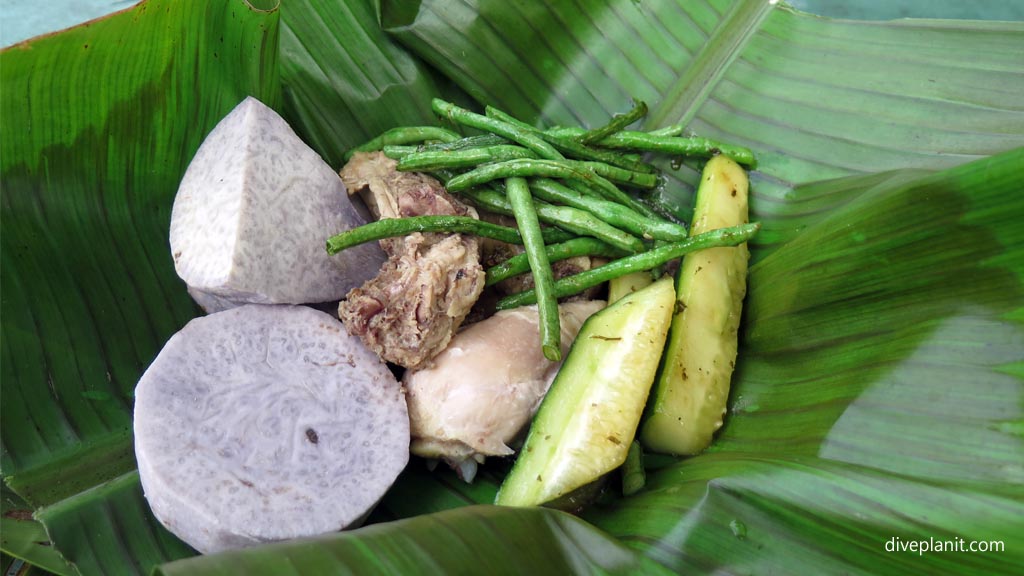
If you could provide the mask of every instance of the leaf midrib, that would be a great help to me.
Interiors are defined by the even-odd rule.
[[[750,39],[760,28],[767,17],[775,7],[774,3],[764,0],[742,0],[733,4],[710,36],[708,40],[686,70],[669,88],[659,106],[651,111],[645,126],[649,128],[656,128],[675,123],[689,124],[729,68],[730,63],[736,58]]]

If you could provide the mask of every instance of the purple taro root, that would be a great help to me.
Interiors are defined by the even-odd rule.
[[[330,257],[324,247],[329,236],[367,222],[352,204],[340,176],[303,142],[276,112],[249,96],[224,117],[204,140],[183,177],[173,205],[170,230],[170,244],[176,270],[197,302],[211,312],[244,303],[313,303],[338,301],[351,289],[374,277],[386,258],[376,243],[366,243]]]
[[[252,304],[194,319],[170,339],[137,384],[134,416],[135,450],[144,494],[160,523],[202,553],[337,531],[362,521],[408,463],[410,438],[408,412],[400,384],[380,359],[330,315],[302,306]]]

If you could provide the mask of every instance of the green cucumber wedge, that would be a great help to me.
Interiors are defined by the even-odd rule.
[[[590,317],[581,329],[532,423],[528,437],[513,468],[497,494],[496,505],[529,506],[549,502],[597,479],[620,466],[624,462],[633,439],[657,370],[671,320],[675,299],[675,291],[671,279],[666,278],[631,293]]]
[[[676,278],[677,304],[662,365],[640,433],[642,445],[650,451],[680,455],[694,455],[710,445],[713,434],[722,426],[737,350],[738,330],[745,291],[749,253],[745,243],[735,247],[714,248],[685,255]],[[748,180],[743,168],[726,156],[719,155],[711,159],[705,166],[698,189],[691,235],[748,222]]]
[[[613,303],[631,293],[641,289],[653,283],[654,279],[650,271],[645,270],[628,274],[614,278],[609,281],[608,292],[608,302]]]

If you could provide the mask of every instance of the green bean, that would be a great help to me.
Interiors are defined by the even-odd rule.
[[[388,130],[365,143],[349,150],[343,158],[347,162],[357,152],[367,152],[380,150],[386,145],[397,145],[430,140],[451,141],[461,139],[460,135],[450,130],[444,128],[431,126],[419,126],[417,127],[401,127]]]
[[[647,134],[654,136],[661,136],[668,137],[679,136],[686,127],[682,124],[674,124],[658,129],[647,131]]]
[[[403,156],[396,167],[400,171],[414,171],[427,172],[439,169],[470,168],[480,164],[525,158],[536,159],[536,154],[529,149],[513,145],[498,145],[494,146],[468,149],[456,151],[428,151],[416,152]]]
[[[563,185],[573,190],[590,198],[601,199],[618,203],[614,199],[610,199],[593,186],[582,180],[564,179]],[[665,217],[634,198],[630,205],[620,204],[645,217],[654,220],[665,220]]]
[[[591,144],[620,131],[624,129],[631,124],[644,117],[648,111],[647,105],[643,101],[634,100],[634,107],[628,112],[624,114],[616,114],[612,118],[605,126],[595,129],[587,131],[579,140],[582,144]]]
[[[535,133],[524,129],[519,126],[474,113],[435,97],[432,101],[432,108],[436,114],[443,116],[454,122],[502,136],[536,152],[540,157],[548,159],[560,159],[564,157],[559,152]]]
[[[601,162],[636,172],[651,173],[656,173],[657,169],[652,165],[630,155],[592,148],[581,143],[574,137],[565,137],[553,135],[548,131],[544,131],[523,122],[494,107],[488,106],[485,111],[489,117],[515,125],[523,129],[534,132],[547,142],[563,153],[578,159]]]
[[[485,115],[494,119],[512,124],[529,131],[536,132],[540,132],[542,130],[511,115],[491,105],[487,105],[485,108]]]
[[[632,131],[621,131],[602,140],[596,144],[604,147],[618,149],[640,150],[687,156],[709,157],[721,153],[730,157],[738,163],[751,166],[756,162],[753,153],[749,148],[722,143],[711,139],[694,137],[657,136],[649,133]],[[560,128],[553,133],[559,136],[578,137],[586,132],[580,128]]]
[[[611,138],[617,147],[689,156],[710,157],[720,153],[728,156],[738,163],[750,166],[755,165],[755,159],[752,151],[745,147],[727,144],[706,138],[694,137],[687,138],[677,137],[654,137],[640,133],[625,133],[621,132]]]
[[[649,173],[654,174],[659,170],[650,163],[645,162],[635,154],[625,154],[620,152],[584,146],[571,139],[557,137],[542,133],[542,137],[558,149],[571,156],[582,159],[602,162],[636,172]]]
[[[330,237],[326,242],[327,252],[333,255],[347,248],[368,242],[398,236],[403,236],[417,232],[466,233],[514,244],[523,244],[522,236],[516,229],[490,223],[466,216],[440,215],[415,216],[417,217],[383,219],[354,228]],[[552,228],[547,228],[542,231],[545,243],[559,243],[575,237],[573,234]]]
[[[507,195],[512,207],[517,224],[524,241],[524,246],[533,279],[538,311],[540,335],[543,353],[548,360],[555,362],[561,361],[561,333],[558,303],[553,294],[553,274],[545,250],[540,226],[526,180],[522,178],[513,177],[506,180]]]
[[[402,145],[385,145],[382,150],[385,156],[392,159],[399,160],[408,155],[419,151],[420,147],[416,146]]]
[[[553,180],[545,178],[531,179],[531,189],[535,197],[552,203],[561,204],[590,212],[600,219],[618,228],[647,239],[657,239],[671,241],[680,241],[688,238],[688,232],[684,226],[667,220],[651,218],[640,214],[623,205],[591,196],[571,189]]]
[[[581,236],[589,236],[600,239],[628,253],[636,253],[645,250],[645,245],[641,240],[603,221],[591,213],[573,208],[536,202],[535,209],[540,220]],[[509,198],[491,189],[483,188],[474,188],[459,193],[470,199],[480,207],[492,212],[509,215],[514,214]]]
[[[541,177],[574,179],[584,182],[605,198],[630,207],[644,214],[650,214],[650,209],[644,206],[604,178],[587,169],[565,161],[519,159],[483,165],[471,171],[452,178],[447,186],[450,191],[457,191],[507,177]]]
[[[556,262],[579,256],[597,256],[609,258],[616,258],[626,255],[623,251],[598,239],[590,237],[578,237],[562,243],[547,245],[545,249],[549,262]],[[530,266],[526,254],[518,254],[486,270],[486,286],[490,286],[509,278],[530,271]]]
[[[507,144],[502,144],[455,150],[447,150],[431,146],[426,149],[409,151],[408,147],[385,147],[385,155],[390,150],[394,151],[396,157],[406,159],[397,167],[401,171],[431,171],[438,168],[464,168],[486,163],[525,158],[537,158],[536,154],[529,150],[520,146],[509,145],[505,139],[500,139]],[[596,161],[570,161],[578,164],[613,182],[648,189],[656,187],[659,179],[655,174],[638,172]],[[405,158],[413,153],[417,155],[413,158]]]
[[[567,162],[572,162],[588,169],[614,183],[633,186],[639,188],[651,189],[656,187],[658,183],[658,178],[656,174],[638,172],[610,165],[603,162],[567,160]]]
[[[420,151],[456,151],[482,147],[513,144],[509,140],[495,134],[487,134],[475,135],[448,142],[442,142],[431,144],[421,146]]]
[[[738,226],[714,230],[691,237],[684,241],[665,245],[649,251],[615,260],[605,265],[557,280],[554,285],[555,298],[561,298],[575,294],[619,276],[634,272],[651,269],[688,253],[705,249],[738,245],[750,239],[760,228],[760,223],[752,223]],[[532,289],[500,299],[497,303],[497,310],[503,310],[531,304],[537,300]]]

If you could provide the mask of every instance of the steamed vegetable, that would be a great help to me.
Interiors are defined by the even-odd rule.
[[[695,235],[684,241],[664,245],[646,252],[629,256],[615,260],[605,265],[557,280],[554,284],[555,294],[559,298],[579,293],[588,288],[596,286],[625,274],[652,269],[687,254],[719,247],[728,247],[744,243],[760,229],[759,224],[745,224],[726,228],[713,230]],[[497,305],[498,309],[508,309],[523,305],[535,303],[536,297],[532,289],[500,299]]]
[[[168,342],[137,384],[134,414],[135,451],[145,496],[157,518],[172,532],[202,553],[336,531],[360,521],[384,494],[408,461],[409,429],[407,407],[399,384],[384,363],[333,317],[308,307],[248,305],[192,320]]]
[[[614,302],[653,283],[654,279],[652,274],[648,271],[641,271],[639,272],[634,272],[612,279],[609,283],[609,287],[608,302]]]
[[[390,237],[404,236],[414,232],[453,232],[468,233],[509,243],[522,244],[523,240],[518,230],[465,216],[433,215],[426,215],[407,218],[394,218],[376,221],[332,236],[326,241],[327,253],[336,254],[359,245]],[[546,243],[562,242],[574,237],[557,229],[545,229],[543,233]]]
[[[524,178],[508,178],[506,182],[507,194],[519,229],[524,241],[524,246],[534,283],[537,300],[541,346],[544,357],[551,361],[556,362],[562,359],[561,344],[561,334],[558,305],[553,288],[553,274],[544,247],[541,228],[530,198],[529,187]]]
[[[641,434],[643,445],[653,451],[688,455],[698,453],[710,444],[713,433],[722,425],[737,351],[738,330],[746,284],[748,253],[745,243],[734,247],[722,247],[687,254],[677,275],[677,313],[673,321],[664,361]],[[728,157],[718,156],[709,161],[702,172],[690,234],[698,235],[748,222],[748,179],[743,169]]]
[[[592,316],[585,323],[532,423],[526,442],[511,472],[503,482],[496,499],[497,504],[519,506],[536,505],[551,501],[593,481],[620,466],[625,460],[654,378],[671,319],[675,295],[671,279],[666,278],[629,295]]]
[[[644,161],[638,152],[658,150],[674,154],[705,156],[727,151],[752,164],[753,154],[747,149],[706,140],[678,137],[683,127],[676,125],[649,132],[628,132],[623,129],[646,115],[646,105],[638,101],[632,110],[591,131],[581,129],[539,129],[489,105],[484,116],[437,98],[432,101],[432,110],[451,125],[481,130],[487,134],[454,139],[446,131],[418,146],[386,145],[382,136],[357,149],[378,147],[404,171],[427,171],[446,184],[446,189],[467,198],[482,211],[515,216],[521,232],[516,236],[498,227],[452,220],[370,225],[329,238],[326,250],[333,254],[360,243],[415,230],[479,234],[509,242],[524,243],[534,288],[502,299],[497,305],[500,310],[539,302],[544,318],[539,343],[554,359],[557,315],[553,313],[556,298],[564,298],[631,272],[656,269],[690,251],[744,242],[758,230],[758,225],[739,226],[690,239],[684,226],[655,211],[630,190],[641,191],[658,186],[660,176],[655,166]],[[590,236],[631,256],[553,283],[548,254],[571,252],[568,245],[554,249],[552,245],[582,236]],[[504,279],[510,270],[521,270],[520,263],[509,263],[491,277]],[[596,250],[594,242],[570,246],[574,250]],[[552,228],[560,229],[572,236],[555,240]]]
[[[347,162],[356,152],[367,152],[379,150],[383,147],[388,146],[422,142],[430,140],[436,140],[446,142],[451,142],[460,138],[458,134],[444,128],[432,126],[417,126],[413,127],[400,127],[386,131],[375,138],[357,147],[351,149],[344,155]]]

